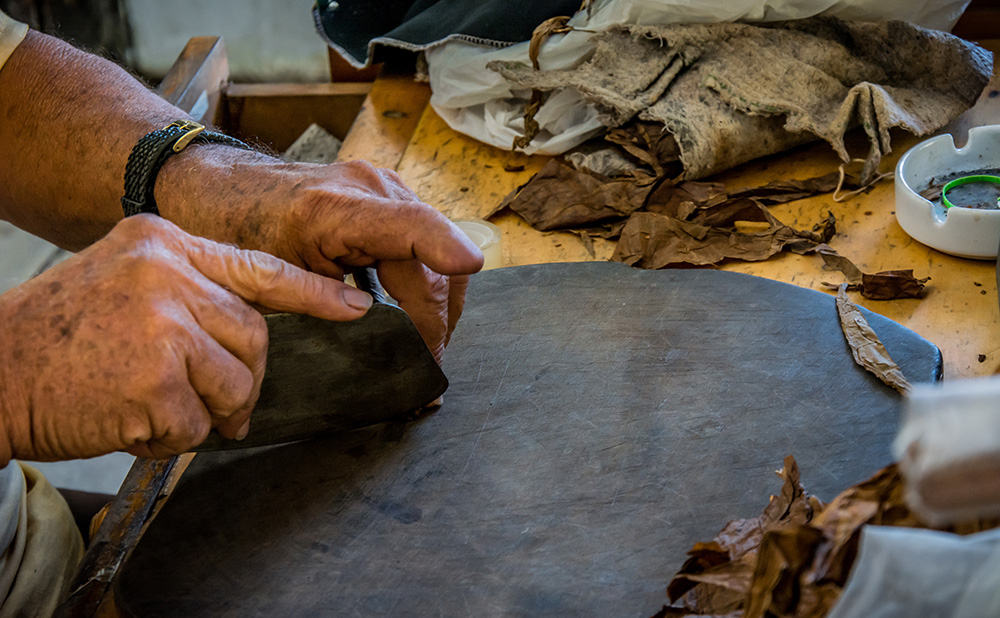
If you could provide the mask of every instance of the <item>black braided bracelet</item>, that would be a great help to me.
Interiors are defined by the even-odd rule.
[[[126,165],[124,183],[124,195],[121,200],[125,217],[141,213],[159,214],[153,195],[154,185],[158,171],[169,157],[182,151],[191,143],[215,143],[250,150],[249,146],[241,141],[217,132],[207,131],[203,125],[192,121],[178,120],[161,129],[149,133],[142,138],[131,151]]]

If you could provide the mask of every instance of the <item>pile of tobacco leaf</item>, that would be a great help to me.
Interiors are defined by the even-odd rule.
[[[905,505],[902,474],[894,463],[867,480],[842,492],[828,506],[806,492],[800,482],[798,466],[790,455],[778,473],[784,482],[781,493],[773,497],[760,517],[729,522],[712,541],[697,544],[688,552],[689,558],[667,586],[668,605],[652,618],[673,618],[707,616],[719,618],[753,618],[776,617],[817,618],[826,616],[838,599],[858,552],[861,527],[868,524],[891,526],[929,528]],[[998,527],[1000,520],[974,522],[948,530],[962,535]]]
[[[553,158],[538,174],[503,200],[491,215],[509,207],[539,231],[571,231],[579,234],[592,253],[592,238],[618,240],[612,259],[638,268],[657,269],[681,265],[708,266],[727,260],[762,261],[784,251],[821,255],[827,266],[844,273],[852,289],[871,299],[922,298],[927,279],[917,279],[909,269],[866,274],[827,244],[836,232],[836,219],[831,212],[809,230],[799,230],[781,223],[767,207],[856,185],[836,172],[810,179],[773,181],[762,187],[728,191],[721,182],[673,181],[662,166],[657,139],[648,127],[637,124],[630,128],[614,131],[604,138],[637,164],[625,172],[611,177],[583,167],[576,168],[562,158]]]

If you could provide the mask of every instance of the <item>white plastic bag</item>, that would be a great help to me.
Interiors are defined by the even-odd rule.
[[[542,70],[573,68],[586,60],[594,50],[593,35],[620,24],[663,25],[675,23],[766,22],[829,15],[852,20],[882,21],[896,19],[933,29],[950,30],[971,0],[596,0],[588,11],[580,11],[570,20],[570,25],[580,30],[550,37],[542,46],[539,56]],[[531,93],[512,91],[499,74],[486,68],[490,61],[515,61],[529,63],[527,42],[500,49],[478,46],[462,41],[450,41],[427,50],[433,107],[453,129],[500,148],[510,149],[514,139],[524,133],[523,114]],[[555,93],[535,116],[542,130],[524,150],[528,153],[559,154],[604,131],[597,111],[575,94]]]
[[[963,537],[949,533],[919,529],[867,526],[862,531],[858,557],[839,600],[827,618],[910,618],[918,616],[941,618],[979,618],[1000,616],[1000,530],[992,530]]]

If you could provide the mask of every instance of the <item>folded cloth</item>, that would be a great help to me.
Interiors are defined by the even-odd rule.
[[[320,35],[352,65],[362,68],[378,61],[378,48],[387,46],[413,51],[419,51],[448,40],[461,40],[494,47],[502,47],[529,39],[536,25],[552,17],[572,14],[580,5],[580,0],[550,0],[543,2],[532,0],[384,0],[378,3],[367,0],[320,0],[314,9],[314,18]]]
[[[844,144],[844,132],[861,125],[871,141],[861,179],[864,184],[876,175],[882,156],[890,151],[889,129],[899,127],[919,135],[931,133],[974,104],[992,73],[992,54],[947,33],[925,29],[902,22],[847,22],[830,16],[770,24],[712,24],[614,28],[600,37],[593,58],[571,70],[538,71],[520,62],[497,62],[489,64],[515,86],[545,91],[572,89],[599,108],[606,126],[617,127],[634,118],[661,123],[677,142],[680,158],[689,179],[704,177],[744,162],[819,138],[828,142],[845,162],[851,158]]]

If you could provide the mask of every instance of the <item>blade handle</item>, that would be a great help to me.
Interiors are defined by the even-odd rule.
[[[374,268],[359,269],[353,272],[354,280],[357,288],[370,294],[376,303],[386,304],[387,295],[380,283]]]

